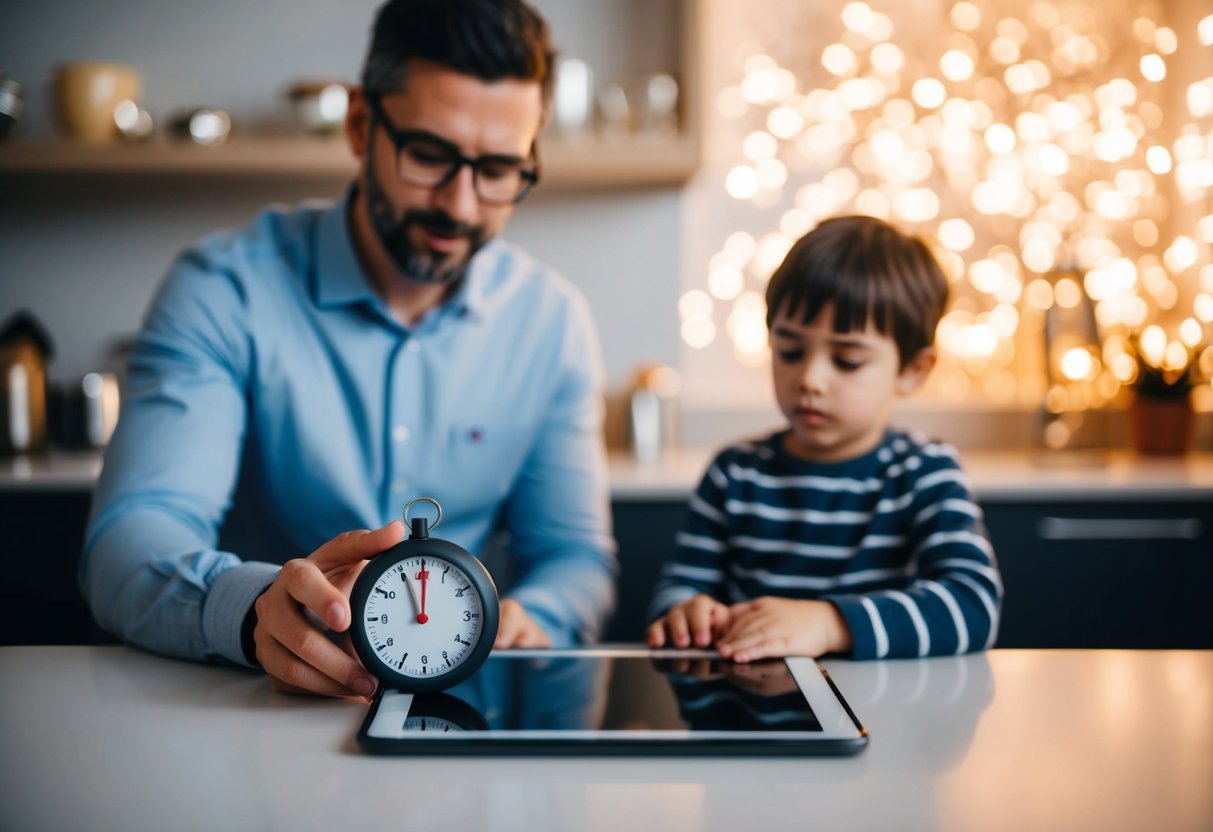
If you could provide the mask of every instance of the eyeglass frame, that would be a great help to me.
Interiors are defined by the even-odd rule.
[[[371,130],[379,122],[394,146],[397,158],[396,167],[397,177],[416,186],[434,189],[442,188],[455,179],[464,167],[471,167],[473,175],[473,189],[480,201],[490,205],[517,205],[523,200],[540,180],[540,167],[536,146],[532,146],[529,156],[525,158],[501,154],[483,154],[476,157],[470,157],[462,153],[454,143],[443,137],[426,130],[402,129],[391,122],[382,106],[382,95],[367,96],[372,118]],[[443,147],[450,152],[452,159],[451,167],[439,180],[431,184],[422,183],[408,178],[400,173],[398,157],[408,143],[422,139]],[[531,168],[518,167],[518,171],[524,183],[519,193],[510,201],[485,200],[478,187],[480,168],[487,160],[521,165],[531,161]]]

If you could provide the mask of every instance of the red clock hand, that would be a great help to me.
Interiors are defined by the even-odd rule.
[[[415,620],[420,624],[424,624],[428,622],[429,618],[425,611],[427,583],[430,573],[426,570],[424,560],[421,560],[421,571],[415,576],[420,581],[421,589],[421,598],[420,611]]]

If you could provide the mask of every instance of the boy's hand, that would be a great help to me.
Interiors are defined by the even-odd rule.
[[[647,632],[648,645],[652,648],[666,647],[667,639],[676,648],[707,647],[728,628],[730,617],[730,608],[709,595],[700,594],[671,608],[664,617],[651,624]]]
[[[816,657],[829,652],[844,652],[852,647],[851,636],[842,616],[833,604],[823,601],[763,597],[752,601],[736,604],[729,608],[731,623],[719,638],[717,648],[722,657],[742,662],[771,657],[802,656]]]

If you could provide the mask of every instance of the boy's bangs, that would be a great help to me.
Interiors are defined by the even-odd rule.
[[[780,304],[785,307],[788,318],[793,318],[799,313],[802,324],[808,324],[815,320],[826,305],[832,305],[834,316],[834,332],[841,334],[864,330],[871,320],[882,335],[889,335],[891,327],[890,313],[891,307],[887,293],[888,287],[870,277],[869,265],[857,262],[860,257],[848,257],[845,262],[820,262],[804,272],[802,279],[790,286],[786,299]]]

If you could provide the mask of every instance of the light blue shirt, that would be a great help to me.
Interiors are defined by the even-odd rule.
[[[511,593],[559,646],[596,639],[613,602],[615,564],[601,427],[603,375],[597,338],[583,297],[560,276],[499,239],[482,248],[455,294],[409,329],[394,319],[358,264],[347,226],[345,202],[269,208],[244,230],[213,235],[179,257],[154,300],[132,356],[122,412],[97,487],[80,570],[81,585],[100,626],[145,649],[197,659],[221,657],[244,664],[240,627],[251,605],[287,559],[305,556],[344,530],[378,527],[400,516],[404,503],[417,496],[434,497],[443,507],[439,536],[480,555],[493,532],[504,530],[515,576]]]

